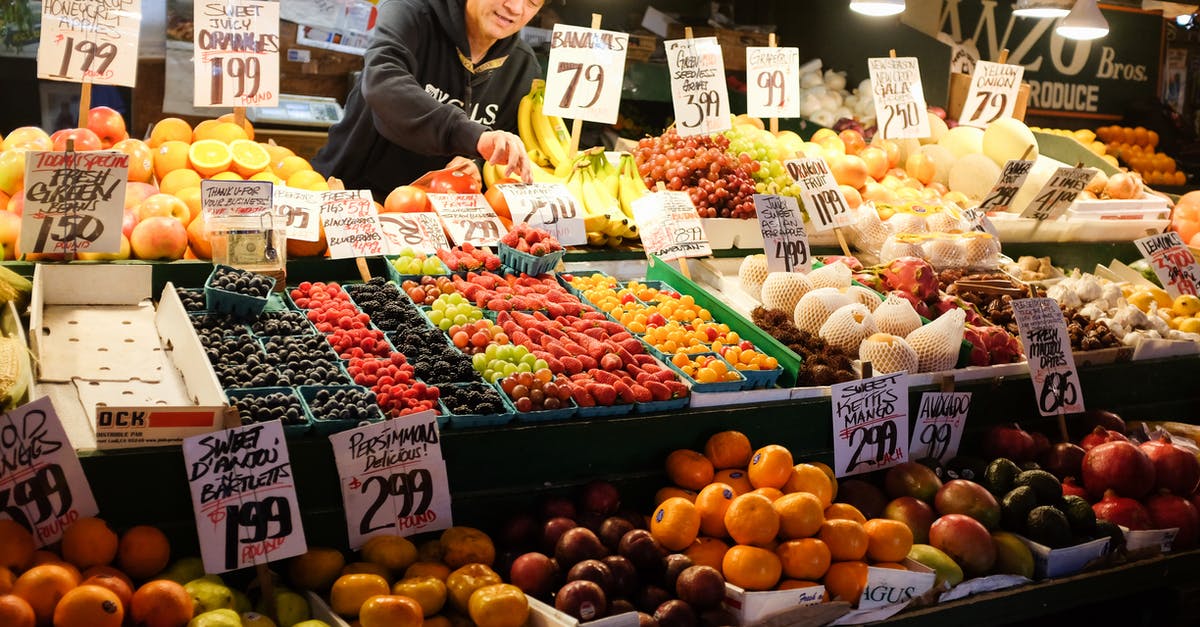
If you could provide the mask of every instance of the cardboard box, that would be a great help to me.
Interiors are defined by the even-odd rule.
[[[1179,529],[1175,528],[1152,530],[1130,530],[1122,527],[1125,537],[1126,550],[1128,554],[1139,558],[1148,557],[1170,552]]]
[[[702,25],[692,26],[693,37],[716,37],[722,49],[723,62],[726,71],[744,71],[746,67],[746,47],[764,47],[769,45],[769,32],[762,30],[756,30],[745,27],[735,29]],[[685,37],[685,25],[678,22],[672,22],[668,24],[667,39],[681,39]]]
[[[760,622],[765,618],[789,611],[788,624],[824,624],[848,612],[850,608],[848,603],[824,603],[826,591],[824,586],[815,586],[790,590],[772,591],[748,591],[726,582],[726,596],[722,604],[737,620],[738,625],[746,625]],[[793,611],[804,607],[806,611]],[[822,619],[818,622],[813,619],[818,617]]]
[[[311,612],[312,619],[323,621],[333,627],[350,627],[349,623],[333,612],[329,605],[322,597],[311,591],[305,591],[304,595],[308,601]]]
[[[649,60],[659,48],[659,38],[651,32],[644,30],[637,30],[629,34],[626,57],[627,61],[638,62],[644,62]]]
[[[228,408],[227,400],[173,286],[168,283],[157,308],[151,300],[152,266],[128,264],[61,265],[39,264],[35,270],[31,309],[31,350],[37,363],[34,396],[50,395],[73,446],[78,450],[179,444],[183,438],[224,427]]]
[[[1107,553],[1110,540],[1106,538],[1101,538],[1075,546],[1056,549],[1052,549],[1019,535],[1019,539],[1029,547],[1035,559],[1035,578],[1039,579],[1061,577],[1075,574],[1081,571],[1092,562],[1100,559]]]
[[[639,621],[637,612],[627,612],[581,623],[573,617],[560,611],[555,608],[527,595],[530,609],[529,619],[527,623],[530,627],[578,627],[583,624],[589,627],[637,627]]]

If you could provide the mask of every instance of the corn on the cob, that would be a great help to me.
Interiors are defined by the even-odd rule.
[[[26,349],[17,338],[0,336],[0,403],[5,411],[17,406],[23,398],[27,390],[28,377],[25,371],[27,360]]]

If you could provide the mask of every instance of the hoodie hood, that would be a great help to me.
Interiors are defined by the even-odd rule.
[[[450,40],[464,57],[470,59],[470,48],[466,34],[465,0],[429,0],[429,4],[444,32],[446,37]],[[485,56],[484,61],[489,60],[509,54],[520,36],[515,35],[494,43]]]

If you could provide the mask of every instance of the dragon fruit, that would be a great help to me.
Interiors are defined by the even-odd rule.
[[[890,290],[877,272],[867,271],[855,271],[852,276],[855,281],[877,292],[884,293]]]
[[[969,342],[972,346],[968,362],[968,366],[987,366],[991,365],[990,356],[986,340],[981,329],[973,325],[967,324],[964,331],[964,339]]]
[[[1001,327],[995,326],[978,327],[981,331],[987,344],[989,354],[992,364],[998,364],[1021,362],[1025,357],[1018,339]]]
[[[961,309],[957,298],[940,291],[934,300],[930,301],[930,314],[932,319],[936,319],[946,312],[955,309]]]
[[[919,315],[927,320],[932,320],[930,308],[925,302],[909,292],[901,290],[895,290],[888,292],[889,296],[894,295],[909,301],[913,308]]]
[[[922,301],[931,302],[938,296],[939,288],[939,283],[936,270],[929,262],[917,257],[906,256],[894,259],[879,270],[879,274],[889,288],[909,292]]]

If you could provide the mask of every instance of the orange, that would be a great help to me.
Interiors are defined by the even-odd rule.
[[[202,212],[202,204],[201,189],[199,185],[179,189],[174,195],[188,206],[189,212],[189,219],[185,221],[189,224],[199,216]]]
[[[424,616],[431,616],[440,612],[447,600],[447,589],[443,579],[432,576],[422,576],[403,579],[392,586],[392,594],[405,596],[414,599],[422,608]]]
[[[298,588],[312,590],[325,593],[343,570],[346,564],[344,556],[341,551],[333,548],[310,546],[306,552],[289,560],[287,566],[288,577],[292,584]]]
[[[0,624],[9,627],[36,627],[36,616],[32,607],[23,598],[10,594],[0,595]]]
[[[445,529],[440,538],[440,543],[443,551],[442,560],[447,566],[453,569],[472,563],[478,563],[491,567],[495,560],[495,547],[490,537],[479,529],[462,526],[456,526]]]
[[[116,556],[118,548],[118,537],[102,519],[91,517],[78,520],[65,530],[62,539],[61,552],[66,561],[82,569],[93,566],[110,564]]]
[[[289,187],[293,187],[315,191],[327,191],[329,188],[328,183],[322,175],[312,170],[302,170],[294,173],[286,179],[286,183]]]
[[[750,493],[733,498],[724,516],[724,523],[729,535],[739,544],[754,545],[765,545],[773,541],[778,533],[780,522],[779,517],[768,498],[760,494]]]
[[[789,493],[798,492],[807,492],[815,495],[823,502],[823,507],[827,507],[832,503],[834,494],[833,483],[821,469],[813,464],[801,463],[794,466],[791,471],[784,487],[784,491]]]
[[[192,135],[192,142],[211,140],[227,144],[239,139],[249,139],[248,133],[241,127],[231,121],[227,122],[215,120],[205,120],[196,126]]]
[[[133,581],[124,571],[112,566],[93,566],[81,572],[81,581],[99,576],[111,576],[120,579],[133,588]]]
[[[117,565],[134,580],[145,580],[161,572],[170,561],[170,544],[164,533],[154,526],[142,525],[130,528],[120,538],[117,556]]]
[[[371,538],[361,547],[360,552],[363,560],[383,566],[391,573],[402,573],[408,566],[417,561],[417,548],[409,539],[400,536],[386,535],[380,535]]]
[[[784,575],[790,578],[818,580],[824,575],[832,561],[831,553],[827,545],[821,540],[814,538],[805,538],[785,542],[779,545],[775,551],[780,559]]]
[[[856,607],[866,585],[869,571],[867,563],[859,561],[844,561],[831,564],[824,578],[824,583],[828,592],[833,599],[846,601]]]
[[[295,156],[294,152],[290,149],[270,142],[259,142],[262,147],[266,150],[270,157],[272,165],[277,164],[284,158],[290,156]]]
[[[832,497],[836,498],[838,491],[838,486],[835,471],[827,464],[817,461],[807,462],[823,471],[830,480],[833,491]]]
[[[716,472],[713,481],[724,483],[733,487],[736,495],[744,494],[752,491],[754,487],[750,482],[745,470],[739,469],[725,469]]]
[[[895,562],[878,562],[871,564],[872,567],[879,568],[884,568],[896,570],[903,570],[907,571],[909,569],[901,563]]]
[[[150,146],[138,139],[125,139],[114,144],[111,148],[129,155],[128,181],[150,183],[153,176],[153,151]]]
[[[32,565],[34,553],[36,549],[32,535],[25,527],[10,519],[0,519],[0,567],[5,567],[17,573],[24,571]]]
[[[805,492],[795,492],[783,496],[771,503],[780,518],[780,528],[779,535],[785,539],[807,538],[817,533],[825,519],[822,504],[816,496]]]
[[[719,470],[726,469],[742,469],[746,468],[750,460],[752,449],[750,441],[747,436],[740,432],[731,430],[717,433],[713,435],[707,440],[704,450],[704,455],[711,461],[714,468]]]
[[[189,167],[189,144],[181,141],[170,140],[164,142],[155,149],[154,156],[154,172],[157,179],[161,181],[169,173],[175,170]]]
[[[425,541],[418,546],[418,557],[419,561],[428,562],[442,562],[444,551],[440,540],[435,538]]]
[[[781,562],[775,553],[758,547],[737,545],[728,550],[723,558],[721,570],[728,582],[749,591],[760,591],[772,589],[779,580],[782,573]]]
[[[133,592],[133,587],[128,577],[108,574],[96,574],[86,578],[81,582],[80,587],[89,585],[104,588],[116,595],[120,602],[123,609],[127,611],[131,604]]]
[[[255,135],[253,126],[249,120],[243,116],[242,125],[241,125],[249,140],[254,140]],[[228,122],[236,124],[236,117],[234,113],[230,112],[217,117],[216,120],[219,122]]]
[[[862,524],[866,522],[866,518],[857,508],[852,505],[844,503],[834,503],[825,508],[824,514],[825,520],[836,519],[840,519],[851,520]]]
[[[764,487],[762,488],[758,488],[749,492],[752,494],[759,494],[766,497],[769,501],[773,502],[785,494],[777,488],[771,487]]]
[[[288,155],[273,163],[271,167],[273,173],[282,179],[286,180],[291,177],[294,173],[301,171],[312,171],[311,165],[303,158],[293,155]]]
[[[443,581],[447,578],[451,571],[449,567],[444,564],[437,562],[431,562],[419,561],[409,566],[404,573],[404,578],[412,578],[432,576]]]
[[[10,593],[17,577],[11,570],[5,567],[0,567],[0,595],[6,595]]]
[[[867,534],[862,525],[856,521],[840,519],[826,520],[821,526],[817,537],[828,546],[833,560],[838,561],[848,561],[861,560],[866,554],[869,542]]]
[[[754,488],[767,487],[783,488],[792,474],[793,459],[789,450],[782,446],[772,444],[761,448],[754,452],[748,468],[748,477]]]
[[[522,627],[529,617],[528,601],[523,591],[515,585],[502,583],[486,586],[478,589],[470,595],[468,611],[471,619],[477,627]]]
[[[712,482],[715,473],[712,463],[703,454],[687,449],[677,449],[669,454],[666,459],[666,469],[668,477],[676,486],[691,490],[700,490]]]
[[[199,188],[202,178],[196,171],[188,168],[181,168],[167,173],[159,182],[159,191],[162,193],[177,195],[179,191],[191,187],[195,187]]]
[[[699,492],[695,500],[696,509],[701,515],[700,531],[703,535],[718,538],[723,537],[727,534],[724,522],[725,513],[735,496],[733,488],[727,484],[719,483],[711,483]]]
[[[205,177],[210,177],[228,170],[232,162],[232,155],[227,144],[215,139],[202,139],[193,142],[189,148],[188,155],[189,164],[196,172]]]
[[[447,578],[446,585],[452,607],[460,612],[467,612],[471,595],[477,590],[486,586],[502,583],[501,576],[485,564],[469,564],[452,572]]]
[[[233,169],[243,177],[247,177],[262,172],[268,168],[271,162],[270,155],[260,144],[248,139],[246,140],[236,140],[230,143],[229,147],[233,157]]]
[[[690,558],[695,565],[707,565],[721,571],[723,558],[729,547],[725,542],[717,538],[705,537],[700,537],[684,551],[685,555]]]
[[[157,149],[166,141],[177,141],[187,143],[191,143],[193,130],[187,122],[179,118],[169,117],[158,121],[153,127],[147,145],[152,149]]]
[[[367,574],[354,574],[340,576],[332,585],[330,595],[330,606],[334,612],[344,617],[351,618],[357,617],[364,603],[372,597],[380,595],[387,595],[391,592],[387,582],[383,577]]]
[[[385,594],[371,597],[364,602],[358,612],[359,624],[363,627],[421,627],[423,620],[422,607],[413,599],[405,596]]]
[[[192,619],[194,611],[194,600],[181,584],[169,580],[159,579],[144,584],[134,593],[128,613],[132,618],[132,622],[140,627],[181,627]]]
[[[124,609],[120,600],[113,592],[103,587],[92,585],[82,585],[67,592],[55,607],[53,618],[54,627],[120,627],[124,618]]]
[[[867,557],[873,562],[900,562],[908,555],[913,543],[913,535],[911,529],[904,523],[896,520],[886,519],[872,519],[863,524],[863,528],[868,537],[868,544]]]
[[[77,585],[79,580],[66,568],[53,564],[43,564],[31,568],[20,575],[14,583],[12,593],[24,599],[33,610],[39,625],[50,625],[55,607],[63,596]]]
[[[700,528],[701,517],[695,505],[689,500],[679,497],[672,497],[659,504],[651,518],[650,531],[653,537],[666,548],[671,551],[681,551],[688,547],[696,538]]]
[[[228,171],[220,172],[212,176],[210,180],[245,180],[235,172],[231,170]]]
[[[368,562],[353,562],[345,565],[341,571],[341,575],[362,574],[370,574],[377,575],[385,579],[391,576],[389,570],[382,565]]]

